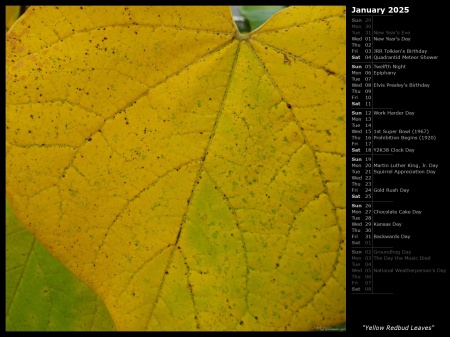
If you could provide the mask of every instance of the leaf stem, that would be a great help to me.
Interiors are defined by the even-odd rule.
[[[240,41],[249,39],[250,35],[249,37],[249,34],[243,34],[239,32],[236,32],[235,37],[236,39]]]

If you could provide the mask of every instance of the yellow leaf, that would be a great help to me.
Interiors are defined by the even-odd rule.
[[[267,24],[246,35],[238,34],[228,7],[31,7],[7,35],[7,55],[6,170],[7,198],[21,222],[60,260],[103,299],[118,330],[311,330],[345,322],[345,7],[291,7],[276,14]]]

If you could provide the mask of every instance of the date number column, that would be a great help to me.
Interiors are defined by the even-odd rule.
[[[348,184],[350,198],[350,261],[351,293],[372,293],[373,285],[373,270],[372,260],[373,250],[372,231],[373,227],[372,208],[373,197],[372,190],[372,179],[373,175],[372,168],[372,134],[373,130],[372,111],[372,96],[373,76],[372,54],[373,50],[372,39],[372,16],[352,16],[351,21],[351,32],[350,51],[351,55],[350,92],[350,103],[351,113],[348,132],[351,152]]]

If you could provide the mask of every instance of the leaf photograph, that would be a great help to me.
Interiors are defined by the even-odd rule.
[[[6,31],[6,326],[9,331],[91,331],[96,330],[157,331],[312,331],[338,326],[346,321],[346,212],[345,6],[291,6],[281,9],[248,33],[239,32],[229,6],[31,6]]]

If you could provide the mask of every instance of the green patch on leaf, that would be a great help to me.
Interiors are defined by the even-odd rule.
[[[19,223],[9,205],[6,205],[6,331],[100,331],[115,330],[112,320],[103,303],[94,292],[71,273],[38,242],[33,235],[29,232]]]

